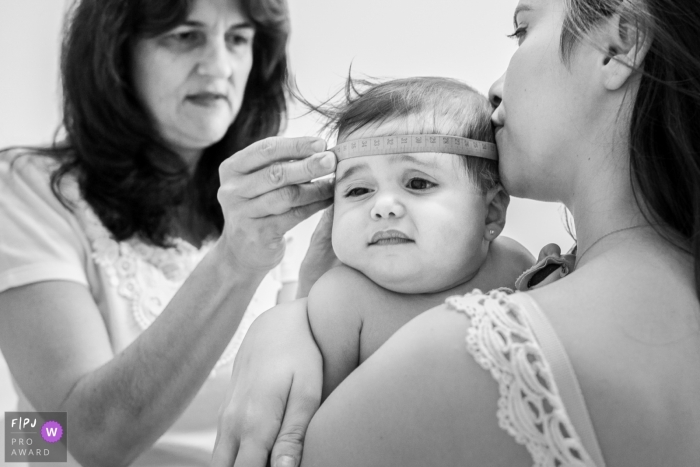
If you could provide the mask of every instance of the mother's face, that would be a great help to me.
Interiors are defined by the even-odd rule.
[[[568,65],[563,62],[560,53],[560,38],[565,13],[564,0],[520,0],[515,13],[515,37],[520,45],[511,60],[506,73],[491,87],[490,98],[497,107],[492,119],[496,127],[496,138],[499,149],[501,174],[505,187],[512,195],[550,201],[561,201],[561,193],[570,187],[572,172],[572,157],[581,156],[581,148],[587,147],[585,134],[595,117],[595,102],[592,69],[586,65],[590,59],[585,51],[576,51]]]
[[[151,116],[160,135],[171,148],[182,155],[200,151],[221,139],[235,118],[241,106],[247,81],[253,64],[252,45],[255,31],[252,25],[242,12],[239,0],[196,0],[186,21],[172,30],[153,38],[142,39],[135,44],[133,51],[133,83],[142,102]]]

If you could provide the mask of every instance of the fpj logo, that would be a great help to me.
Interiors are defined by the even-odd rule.
[[[5,412],[5,462],[67,462],[67,412]]]

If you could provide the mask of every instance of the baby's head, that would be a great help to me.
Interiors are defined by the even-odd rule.
[[[486,259],[490,242],[500,234],[504,225],[508,197],[499,185],[497,162],[486,158],[443,153],[412,152],[346,158],[340,155],[337,170],[332,240],[335,253],[342,262],[360,271],[382,287],[401,293],[427,293],[445,290],[470,280],[479,270]],[[365,89],[358,91],[355,83],[348,83],[345,102],[331,111],[332,129],[338,133],[338,144],[374,137],[369,143],[380,143],[378,138],[399,135],[435,135],[461,137],[484,142],[494,142],[490,118],[492,110],[487,99],[465,84],[452,79],[424,77],[394,80],[371,86],[364,82]],[[389,145],[391,138],[382,138]]]

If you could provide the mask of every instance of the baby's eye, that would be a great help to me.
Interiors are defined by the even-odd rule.
[[[345,193],[345,197],[357,197],[369,193],[369,189],[365,188],[357,187],[359,188],[354,188],[350,190]]]
[[[436,184],[427,180],[420,178],[413,178],[407,182],[407,187],[414,190],[426,190],[437,186]]]

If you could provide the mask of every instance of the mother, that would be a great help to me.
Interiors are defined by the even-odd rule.
[[[599,465],[700,465],[700,330],[700,135],[697,122],[700,106],[700,3],[689,0],[521,0],[515,12],[515,36],[520,44],[505,74],[491,89],[503,184],[512,195],[565,203],[574,216],[578,237],[578,256],[573,274],[529,293],[457,296],[411,321],[341,384],[314,415],[305,437],[303,465]],[[233,376],[228,405],[222,413],[214,465],[262,465],[270,447],[274,466],[294,465],[300,458],[300,445],[320,395],[319,357],[311,343],[303,309],[289,306],[259,318],[243,346]],[[253,378],[250,368],[271,368]],[[294,355],[284,351],[294,345]]]
[[[285,113],[286,49],[289,21],[285,0],[80,0],[71,11],[62,54],[65,140],[50,148],[1,152],[0,165],[0,344],[19,391],[20,411],[67,412],[70,465],[203,465],[209,462],[215,435],[216,420],[236,348],[251,320],[276,303],[281,278],[268,272],[281,262],[285,249],[284,233],[304,218],[328,205],[331,188],[327,183],[302,183],[333,171],[335,160],[332,154],[321,155],[326,143],[316,138],[276,139]],[[314,276],[313,255],[306,262],[306,277]]]

